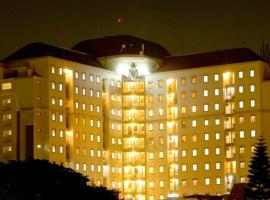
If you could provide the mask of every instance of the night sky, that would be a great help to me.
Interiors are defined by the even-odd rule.
[[[270,0],[75,0],[0,0],[0,60],[19,48],[30,42],[43,42],[67,48],[71,48],[75,44],[83,40],[112,35],[125,34],[129,34],[159,43],[169,50],[172,54],[177,55],[240,47],[247,47],[259,54],[263,40],[270,42]]]

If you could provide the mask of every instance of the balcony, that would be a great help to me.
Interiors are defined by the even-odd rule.
[[[124,179],[144,179],[145,177],[145,173],[125,173],[124,175]]]

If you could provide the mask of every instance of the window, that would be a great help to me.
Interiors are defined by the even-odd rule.
[[[60,114],[59,117],[59,121],[62,122],[63,122],[63,114]]]
[[[216,155],[220,155],[221,151],[221,148],[220,147],[216,147],[215,151]]]
[[[239,86],[239,93],[243,93],[244,91],[244,90],[243,86]]]
[[[214,74],[214,81],[219,81],[219,74]]]
[[[79,72],[77,71],[75,71],[75,75],[74,73],[76,79],[80,78],[79,77]]]
[[[160,123],[159,125],[159,129],[162,130],[164,130],[164,123]]]
[[[214,108],[217,112],[220,108],[220,107],[219,103],[215,103],[214,106]]]
[[[218,118],[216,119],[215,120],[215,125],[220,125],[220,119]]]
[[[210,178],[206,178],[205,181],[205,185],[210,185]]]
[[[241,100],[239,102],[239,107],[240,109],[244,107],[244,102],[245,101]]]
[[[251,93],[255,92],[255,85],[253,84],[251,85],[250,86],[250,92],[253,92]]]
[[[100,83],[100,76],[98,74],[96,77],[96,83]]]
[[[164,166],[160,166],[159,168],[159,172],[162,173],[164,173]]]
[[[51,74],[55,74],[55,67],[53,66],[51,66]]]
[[[196,120],[192,120],[192,127],[196,127],[197,125],[197,121]]]
[[[209,155],[209,148],[205,148],[204,151],[204,155]]]
[[[62,107],[63,105],[63,99],[60,98],[59,101],[59,106]]]
[[[195,171],[197,171],[198,167],[198,165],[197,164],[193,164],[192,166],[192,170]]]
[[[204,140],[207,141],[209,140],[209,133],[204,133]]]
[[[240,162],[240,168],[243,169],[245,168],[245,162]]]
[[[185,85],[186,83],[186,77],[181,77],[181,85]]]
[[[52,97],[51,100],[51,104],[54,105],[55,105],[55,101],[56,101],[54,97]]]
[[[149,110],[148,113],[150,118],[151,117],[153,116],[153,110]]]
[[[54,145],[52,145],[52,152],[55,153],[56,151],[56,146]]]
[[[240,154],[246,153],[245,152],[245,147],[240,147],[240,152],[239,150]]]
[[[208,95],[208,90],[206,88],[203,92],[204,97],[207,97]]]
[[[159,102],[163,102],[163,95],[161,94],[158,95]]]
[[[152,89],[153,87],[153,81],[148,81],[148,89]]]
[[[205,112],[209,111],[209,105],[208,104],[204,104],[203,108]]]
[[[191,82],[192,84],[196,84],[197,82],[197,76],[192,76],[191,78]]]
[[[59,137],[62,138],[63,138],[64,134],[64,132],[61,128],[59,131]]]
[[[82,110],[84,110],[85,112],[86,108],[86,104],[84,102],[82,105]]]
[[[181,113],[184,114],[186,113],[186,106],[182,106],[181,109]]]
[[[208,171],[210,167],[209,163],[205,163],[204,167],[205,165],[205,170]]]
[[[161,88],[163,87],[163,80],[158,80],[158,87]]]
[[[149,159],[152,159],[150,160],[154,159],[154,153],[153,152],[149,152]]]
[[[56,130],[54,129],[51,130],[51,134],[54,138],[56,135]]]
[[[191,94],[191,98],[196,98],[196,91],[192,91]]]
[[[163,188],[165,184],[164,181],[160,181],[159,184],[160,188]],[[163,199],[163,197],[159,198],[162,199]],[[161,196],[162,196],[162,195],[161,194]]]
[[[192,136],[192,141],[195,142],[197,141],[197,136],[198,135],[194,134]]]
[[[243,72],[244,71],[239,71],[238,75],[239,79],[242,79],[244,75]]]
[[[217,170],[221,169],[221,163],[217,162],[215,165],[215,166]]]
[[[59,150],[60,153],[62,154],[64,150],[64,149],[62,145],[60,145]]]
[[[2,83],[2,90],[11,90],[12,88],[12,83],[10,82],[6,82],[8,83]]]
[[[57,114],[53,113],[51,115],[52,120],[55,121],[56,119],[56,115]]]
[[[239,119],[239,123],[244,123],[244,118],[245,120],[244,116],[240,116]]]
[[[75,86],[75,94],[79,94],[79,87],[77,86]]]
[[[96,91],[96,97],[99,98],[100,98],[100,91]]]
[[[216,132],[215,137],[216,140],[220,140],[220,133],[218,132]]]
[[[192,182],[192,186],[195,187],[198,185],[198,180],[197,179],[193,179]]]
[[[219,96],[220,94],[220,92],[218,88],[215,88],[214,90],[214,94],[215,96]]]
[[[192,156],[197,156],[197,149],[193,149],[192,152]]]
[[[240,138],[244,138],[245,133],[244,132],[242,129],[239,133]]]
[[[63,75],[63,70],[60,66],[59,70],[59,74],[60,76]]]
[[[59,83],[59,91],[63,91],[63,83]]]
[[[187,153],[186,154],[186,150],[182,150],[182,154],[181,152],[182,156],[182,157],[186,157]]]
[[[51,85],[51,89],[54,90],[55,90],[55,82],[52,82]],[[3,88],[3,83],[2,85],[2,90]]]
[[[203,78],[204,83],[206,83],[210,80],[209,79],[208,75],[204,75]]]
[[[208,126],[209,125],[209,121],[210,120],[206,119],[204,121],[204,126]]]
[[[254,77],[255,75],[255,71],[254,70],[250,70],[249,73],[250,77]]]
[[[162,108],[161,107],[158,111],[160,116],[163,116],[164,112]]]
[[[253,129],[249,132],[251,132],[251,137],[256,137],[256,131],[257,130]]]
[[[222,178],[218,177],[216,179],[216,184],[219,185],[221,184],[221,179]]]
[[[186,99],[186,92],[181,92],[181,98],[182,100]]]
[[[192,111],[193,113],[197,111],[197,106],[195,105],[192,106]]]
[[[148,95],[148,103],[153,103],[153,95]]]
[[[112,78],[111,81],[110,85],[113,87],[115,86],[115,82]]]
[[[159,152],[159,157],[160,159],[164,158],[164,152]]]
[[[186,172],[187,171],[187,167],[186,164],[183,164],[182,167],[182,172]]]
[[[94,78],[93,74],[90,74],[89,77],[89,81],[92,82],[93,82],[93,76]]]
[[[250,101],[250,107],[255,107],[256,103],[257,102],[253,99],[251,100]]]
[[[255,115],[251,115],[250,119],[251,123],[255,123],[256,121],[256,116]]]

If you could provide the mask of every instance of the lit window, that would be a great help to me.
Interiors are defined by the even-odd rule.
[[[254,77],[255,75],[255,71],[254,70],[250,70],[249,75],[251,76],[249,77]]]
[[[150,167],[149,168],[149,173],[152,174],[154,173],[154,167],[152,166]]]
[[[79,87],[77,86],[75,86],[75,94],[79,94]]]
[[[221,169],[221,163],[218,162],[214,165],[216,165],[216,168],[217,170]]]
[[[164,181],[160,181],[159,184],[160,187],[163,188],[165,184]],[[160,199],[164,199],[162,194]]]
[[[256,147],[254,146],[251,147],[251,152],[254,153],[256,149]]]
[[[209,105],[208,104],[204,104],[203,108],[204,106],[204,110],[205,112],[209,111]]]
[[[163,109],[159,109],[158,112],[159,110],[159,115],[162,116],[163,116],[164,112],[163,113]]]
[[[243,72],[244,71],[239,71],[238,75],[239,79],[242,79],[244,75]]]
[[[192,91],[191,94],[191,98],[196,98],[196,91]]]
[[[94,123],[92,119],[90,121],[90,126],[93,127],[94,125]]]
[[[192,108],[192,112],[196,112],[197,110],[197,106],[193,105]]]
[[[220,94],[220,90],[217,88],[214,89],[214,94],[215,96],[219,96]]]
[[[220,140],[220,133],[218,132],[216,132],[215,137],[216,140]]]
[[[198,180],[197,179],[193,179],[192,182],[192,186],[194,187],[198,186]]]
[[[159,102],[162,102],[163,100],[163,95],[161,94],[158,95]]]
[[[80,78],[79,77],[79,72],[77,71],[76,70],[74,74],[76,79]]]
[[[94,77],[91,73],[89,76],[89,81],[92,82],[93,82],[93,77]]]
[[[54,90],[55,90],[55,82],[52,82],[51,85],[51,89]],[[3,86],[3,85],[2,84],[2,86]],[[3,90],[3,87],[2,88]]]
[[[218,118],[216,119],[215,120],[215,125],[220,125],[220,119]]]
[[[245,168],[245,162],[240,162],[240,168],[243,169]]]
[[[197,149],[193,149],[192,152],[192,156],[197,156]]]
[[[181,109],[181,113],[184,114],[186,113],[186,106],[182,106]]]
[[[115,82],[112,78],[111,81],[110,85],[113,87],[115,86]]]
[[[148,126],[148,130],[151,131],[153,130],[153,124],[149,124]]]
[[[255,115],[251,115],[250,119],[251,123],[255,123],[256,121],[256,116]]]
[[[205,170],[208,171],[210,167],[209,163],[205,163]]]
[[[149,117],[152,117],[153,115],[153,110],[149,110],[148,113],[149,113]]]
[[[192,127],[196,127],[197,125],[197,121],[196,120],[192,120]]]
[[[163,80],[158,80],[158,87],[161,88],[163,87]]]
[[[90,134],[90,141],[93,142],[94,140],[94,135],[92,134]]]
[[[205,181],[205,185],[210,185],[210,178],[206,178]]]
[[[220,107],[219,103],[215,103],[214,106],[214,108],[217,112],[220,108]]]
[[[204,75],[203,78],[203,80],[205,83],[209,81],[209,79],[208,75]]]
[[[54,74],[55,74],[55,67],[53,66],[51,66],[51,73]]]
[[[96,97],[99,98],[100,98],[100,91],[96,91]]]
[[[243,108],[244,106],[244,102],[245,101],[241,100],[239,102],[239,108]]]
[[[186,78],[185,77],[181,77],[181,85],[185,85],[186,83]]]
[[[244,138],[245,133],[244,132],[242,129],[239,133],[240,138]]]
[[[160,166],[159,168],[159,172],[162,173],[164,173],[164,166]]]
[[[198,167],[198,165],[197,164],[193,164],[192,166],[192,170],[195,171],[197,171]]]
[[[219,185],[221,184],[221,178],[217,177],[219,178],[216,178],[216,184]]]
[[[59,147],[59,152],[62,154],[64,150],[63,146],[61,144]]]
[[[186,99],[186,92],[181,92],[181,99]]]
[[[63,115],[61,113],[59,116],[59,121],[62,122],[63,122]]]
[[[96,112],[99,113],[100,111],[100,106],[98,104],[96,107]]]
[[[195,142],[197,141],[197,136],[198,135],[194,134],[192,136],[192,141]]]
[[[243,86],[239,86],[239,93],[243,93],[244,91],[244,90]]]
[[[164,123],[160,123],[159,125],[159,129],[162,130],[164,130]]]
[[[94,105],[92,104],[90,104],[90,110],[92,113],[94,109]]]
[[[204,151],[204,155],[209,155],[209,148],[205,148]]]
[[[255,107],[256,103],[257,102],[253,99],[251,100],[250,101],[250,107]]]
[[[117,87],[120,88],[121,88],[121,82],[119,81],[117,81]]]
[[[82,88],[82,95],[85,96],[86,94],[86,88]]]
[[[204,140],[208,141],[209,139],[209,133],[204,133]]]
[[[12,83],[8,82],[9,83],[2,83],[2,90],[11,90],[12,88]]]
[[[219,81],[219,74],[214,74],[214,81]]]
[[[82,110],[84,110],[85,112],[86,108],[86,104],[84,102],[82,105]]]
[[[240,116],[239,119],[239,123],[244,123],[244,119],[246,119],[242,116]]]
[[[56,114],[54,113],[53,112],[51,116],[53,121],[57,120],[56,119]]]
[[[191,82],[192,84],[196,84],[197,82],[197,76],[192,76],[191,78]]]
[[[221,152],[221,148],[217,147],[216,147],[215,151],[216,155],[220,155]]]
[[[182,167],[182,171],[185,172],[187,171],[187,168],[186,164],[183,164]]]
[[[61,128],[61,130],[59,130],[59,137],[62,138],[63,138],[64,134],[64,132]]]
[[[79,108],[79,102],[77,100],[75,103],[75,109],[78,110]]]
[[[250,86],[250,92],[255,92],[255,85],[253,84],[251,85]]]
[[[148,81],[148,89],[152,89],[153,87],[153,81]]]
[[[208,95],[208,90],[206,88],[203,92],[204,97],[207,97]]]
[[[253,129],[251,131],[251,137],[256,137],[256,131],[257,130]]]
[[[56,146],[54,145],[52,145],[52,152],[55,153],[56,151]]]
[[[56,135],[56,131],[57,130],[53,129],[51,131],[52,136],[55,137]]]
[[[209,120],[207,119],[204,120],[204,125],[207,126],[209,125]]]
[[[97,75],[96,78],[96,83],[100,83],[100,76]]]
[[[59,91],[63,91],[63,84],[61,83],[59,83]]]
[[[63,99],[60,98],[59,101],[59,106],[62,107],[63,105]]]
[[[164,158],[164,152],[159,152],[159,158],[162,158],[160,159]]]
[[[154,153],[153,152],[149,152],[149,159],[152,159],[150,160],[154,159]]]
[[[94,92],[92,91],[94,90],[90,89],[90,97],[93,97]]]
[[[59,71],[59,75],[62,75],[63,74],[63,70],[60,66]]]
[[[149,103],[153,103],[153,95],[148,95],[148,101]]]
[[[56,101],[54,97],[52,97],[51,100],[52,105],[55,105],[55,101]]]
[[[186,150],[182,150],[182,157],[186,157]]]
[[[240,147],[240,152],[239,150],[240,154],[246,153],[245,152],[245,148],[244,147]]]

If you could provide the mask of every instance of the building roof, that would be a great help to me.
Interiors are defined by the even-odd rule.
[[[219,65],[235,63],[245,62],[249,61],[262,60],[259,56],[250,50],[246,48],[235,48],[237,49],[222,50],[210,52],[195,54],[176,56],[167,57],[164,61],[162,65],[157,69],[157,72],[168,71],[178,70],[185,69],[202,67]]]
[[[83,41],[75,45],[72,49],[90,54],[95,56],[96,57],[103,57],[116,55],[127,54],[136,54],[140,55],[140,53],[144,48],[144,53],[142,54],[152,57],[162,59],[166,57],[166,56],[170,56],[170,54],[167,49],[166,49],[160,45],[153,42],[149,41],[136,37],[128,35],[120,35],[116,36],[111,36]]]
[[[6,62],[16,60],[31,58],[46,56],[50,56],[62,59],[70,60],[71,61],[89,65],[97,67],[101,67],[101,64],[92,56],[88,54],[67,49],[54,46],[37,42],[39,43],[30,43],[15,52],[3,60],[1,61]]]

